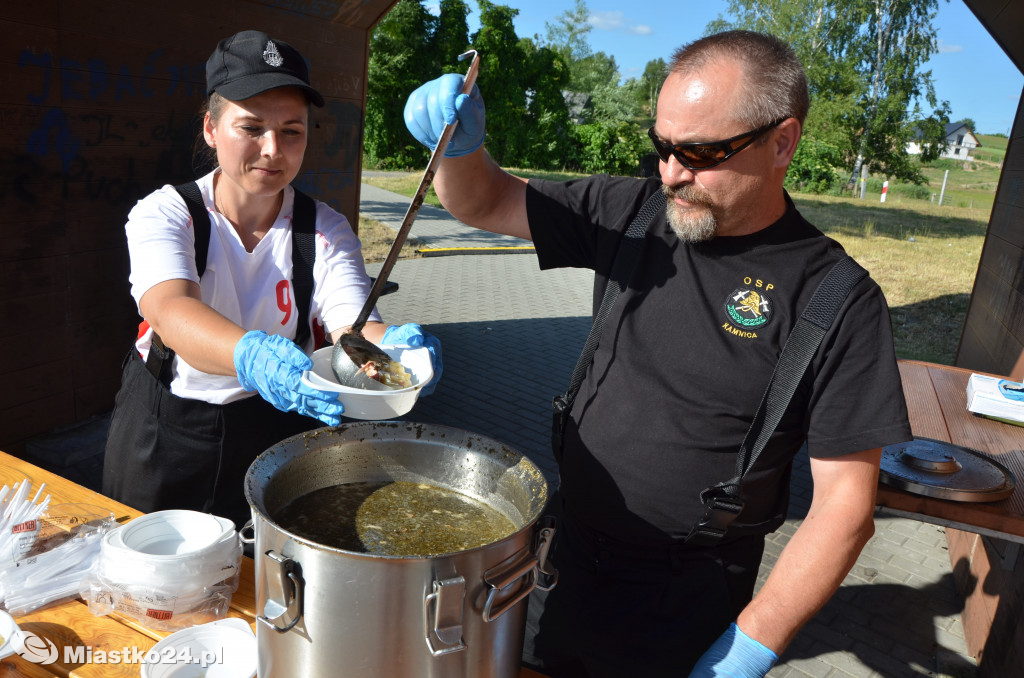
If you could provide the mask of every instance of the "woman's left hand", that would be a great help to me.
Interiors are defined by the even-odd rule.
[[[441,377],[443,370],[441,344],[438,338],[422,330],[421,325],[414,323],[410,323],[399,326],[393,325],[388,327],[383,336],[381,344],[400,345],[406,345],[414,347],[426,347],[430,353],[433,371],[433,379],[422,388],[421,395],[426,396],[432,393]]]

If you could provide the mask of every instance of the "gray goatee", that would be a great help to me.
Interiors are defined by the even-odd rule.
[[[678,187],[662,186],[663,191],[669,199],[666,208],[667,218],[671,228],[683,242],[692,243],[704,242],[715,237],[718,231],[718,224],[713,212],[713,203],[709,194],[705,191],[689,184]],[[683,210],[673,202],[671,198],[680,198],[698,207]]]

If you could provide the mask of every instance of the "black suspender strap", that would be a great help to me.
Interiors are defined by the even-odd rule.
[[[625,289],[631,271],[647,230],[657,214],[665,209],[666,199],[664,192],[658,190],[647,199],[625,232],[614,260],[600,306],[594,317],[587,340],[572,373],[569,387],[565,394],[554,396],[553,403],[552,443],[555,454],[560,456],[562,432],[573,403],[595,353],[603,327],[619,294]]]
[[[754,464],[780,421],[822,340],[854,286],[869,274],[851,258],[845,255],[829,272],[818,287],[788,336],[753,420],[740,447],[736,462],[736,475],[727,481],[705,489],[700,495],[705,507],[705,514],[685,539],[686,543],[698,546],[710,546],[719,542],[744,507],[740,492],[742,478]]]
[[[781,420],[826,333],[830,328],[853,287],[869,274],[849,256],[844,256],[828,273],[819,285],[788,336],[757,410],[737,454],[735,476],[730,480],[705,489],[700,495],[705,507],[704,517],[691,530],[684,542],[697,546],[711,546],[719,543],[743,508],[740,490],[742,478],[754,464]],[[619,293],[624,290],[637,253],[649,225],[665,205],[665,195],[660,190],[646,201],[623,237],[623,244],[616,256],[602,300],[581,355],[573,371],[568,392],[553,399],[552,445],[557,458],[561,456],[562,433],[574,400],[595,352],[603,326]]]
[[[185,202],[192,220],[194,236],[195,260],[197,268],[197,274],[201,278],[205,271],[209,247],[211,224],[199,187],[196,182],[190,181],[174,187]],[[147,370],[162,384],[169,386],[172,379],[171,369],[173,364],[174,352],[163,344],[162,339],[154,330],[151,339],[151,345],[146,362]]]
[[[208,255],[211,230],[211,221],[198,184],[194,180],[174,187],[185,201],[193,222],[195,255],[198,275],[201,278],[205,271]]]
[[[315,203],[312,198],[296,189],[293,211],[292,230],[292,283],[298,322],[295,341],[301,347],[310,337],[309,311],[314,284],[313,269],[315,258],[315,235],[316,213]],[[205,272],[207,262],[211,229],[210,218],[197,183],[193,181],[174,186],[187,205],[193,223],[196,267],[200,279]],[[169,386],[174,352],[163,344],[162,340],[154,331],[146,365],[151,374],[165,386]]]
[[[292,280],[296,309],[299,314],[295,342],[301,348],[310,336],[309,311],[314,284],[313,271],[315,260],[315,227],[316,221],[315,204],[312,198],[296,189],[293,210],[292,233],[292,251],[293,271]]]

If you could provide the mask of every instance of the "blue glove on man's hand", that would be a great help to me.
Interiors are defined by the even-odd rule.
[[[414,323],[410,323],[400,326],[392,325],[387,328],[381,343],[391,345],[405,345],[413,347],[426,347],[430,353],[433,371],[433,376],[430,382],[421,389],[421,396],[430,395],[434,390],[443,372],[441,344],[438,338],[423,331],[421,325]]]
[[[779,659],[773,651],[742,632],[734,622],[700,658],[690,674],[690,678],[763,678]]]
[[[448,157],[460,157],[476,150],[483,144],[485,132],[485,107],[478,88],[474,84],[470,95],[462,94],[464,76],[457,74],[447,74],[419,86],[409,97],[403,112],[407,128],[418,141],[432,150],[436,147],[444,127],[447,123],[459,122],[444,155]]]
[[[293,411],[315,418],[328,425],[339,425],[344,408],[336,394],[312,388],[301,382],[302,373],[312,368],[312,361],[292,340],[276,335],[269,335],[262,331],[248,331],[236,344],[233,356],[234,363],[241,386],[247,391],[257,391],[267,401],[279,410],[287,412]]]

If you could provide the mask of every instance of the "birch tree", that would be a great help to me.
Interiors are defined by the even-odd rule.
[[[709,33],[734,27],[770,33],[792,45],[808,75],[812,104],[804,135],[839,152],[850,172],[850,184],[856,180],[864,163],[874,171],[918,183],[924,178],[906,153],[906,144],[918,129],[925,130],[926,159],[936,153],[942,141],[934,136],[948,118],[949,103],[937,101],[930,72],[922,67],[937,50],[937,39],[933,24],[939,0],[730,0],[728,10],[731,20],[720,17],[708,26]],[[921,104],[933,109],[926,113]]]
[[[864,75],[870,78],[870,86],[864,103],[859,143],[849,185],[854,184],[865,161],[874,170],[896,175],[901,178],[919,179],[919,174],[907,161],[906,146],[913,132],[907,122],[908,112],[921,96],[933,107],[937,102],[930,71],[922,71],[921,67],[937,49],[937,38],[932,24],[937,12],[938,0],[869,0],[869,11],[861,62],[865,66]],[[934,115],[948,120],[948,104],[935,110]]]

